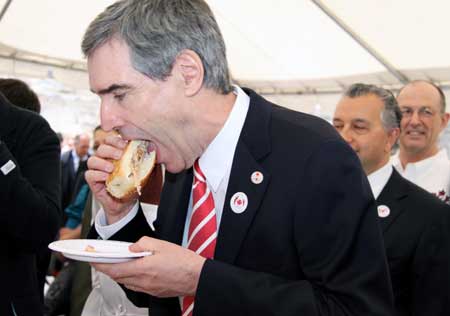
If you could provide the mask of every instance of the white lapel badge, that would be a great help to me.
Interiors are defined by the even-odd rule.
[[[248,199],[246,194],[242,192],[236,192],[232,197],[230,201],[230,205],[233,212],[237,214],[239,214],[245,211],[248,205]]]
[[[388,206],[384,205],[379,205],[378,208],[378,216],[382,218],[384,218],[390,215],[390,210]]]
[[[0,169],[4,175],[6,175],[12,171],[16,166],[14,162],[11,160],[8,161],[8,162],[3,165]]]
[[[252,173],[251,178],[252,183],[257,184],[258,184],[262,183],[264,178],[263,174],[259,171],[256,171]]]

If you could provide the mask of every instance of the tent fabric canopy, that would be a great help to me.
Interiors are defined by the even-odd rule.
[[[445,29],[450,29],[450,20],[446,16],[450,10],[450,2],[443,0],[420,1],[402,0],[355,1],[351,0],[248,0],[239,2],[220,0],[207,0],[216,17],[225,38],[229,62],[233,77],[237,82],[268,94],[322,93],[339,92],[354,81],[362,81],[395,88],[402,84],[401,77],[407,79],[428,79],[444,86],[450,85],[450,44],[442,35]],[[113,1],[109,0],[41,0],[37,1],[17,0],[0,0],[0,8],[7,8],[0,22],[0,56],[4,58],[23,60],[65,68],[85,71],[86,64],[81,54],[80,44],[83,33],[91,20]]]

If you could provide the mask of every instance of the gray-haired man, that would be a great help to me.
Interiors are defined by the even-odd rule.
[[[132,247],[133,251],[151,250],[153,255],[126,263],[95,265],[99,269],[134,291],[147,293],[142,303],[150,305],[150,315],[310,315],[390,315],[392,300],[382,241],[369,188],[356,156],[329,124],[322,120],[273,105],[252,91],[231,85],[223,38],[213,15],[206,2],[199,0],[134,0],[115,3],[93,21],[86,32],[82,46],[87,59],[91,89],[101,97],[101,122],[104,130],[117,129],[123,138],[110,138],[89,161],[86,177],[93,193],[103,206],[96,219],[96,229],[101,238],[123,238],[133,241],[147,235]],[[105,190],[105,181],[113,167],[109,159],[119,158],[128,139],[151,140],[148,150],[156,150],[158,162],[165,164],[167,172],[154,233],[142,218],[136,198],[119,202],[111,198]]]

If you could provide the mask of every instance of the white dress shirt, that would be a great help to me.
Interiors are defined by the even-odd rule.
[[[86,155],[80,159],[80,158],[77,154],[75,150],[72,150],[71,153],[73,161],[74,172],[76,173],[78,169],[80,161],[86,161],[88,158],[88,156]]]
[[[221,218],[233,160],[235,151],[239,138],[248,110],[250,99],[243,90],[234,85],[234,92],[237,96],[235,103],[223,127],[214,139],[209,145],[199,159],[199,166],[205,176],[207,184],[213,195],[215,206],[217,224],[219,228]],[[187,246],[187,237],[192,211],[192,189],[188,206],[188,209],[183,236],[182,246]]]
[[[369,182],[374,198],[377,199],[380,194],[387,183],[393,171],[393,167],[391,163],[389,162],[382,167],[369,175],[368,178]]]
[[[228,183],[235,151],[239,137],[247,115],[250,99],[240,87],[234,85],[234,92],[237,96],[232,109],[224,125],[214,139],[209,145],[199,159],[199,165],[206,178],[208,185],[212,192],[216,210],[217,226],[220,222]],[[111,225],[107,225],[106,217],[103,209],[100,209],[95,220],[95,226],[98,233],[103,239],[107,239],[122,228],[135,217],[138,211],[137,202],[132,210],[123,218],[117,222]],[[192,191],[188,208],[183,237],[183,246],[187,245],[187,235],[192,209]]]
[[[398,153],[391,158],[391,162],[398,172],[405,178],[426,190],[434,194],[447,203],[450,191],[450,163],[445,149],[441,149],[437,154],[433,156],[414,163],[408,163],[404,169],[402,165]]]

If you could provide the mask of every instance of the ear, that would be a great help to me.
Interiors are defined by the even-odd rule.
[[[441,121],[442,119],[441,126],[441,130],[444,130],[446,127],[448,123],[450,116],[450,114],[446,112],[442,115]]]
[[[176,58],[174,67],[176,67],[177,71],[181,75],[182,81],[184,87],[185,95],[189,97],[194,95],[198,93],[201,88],[203,84],[204,73],[204,69],[203,64],[198,54],[191,50],[186,49],[181,52]]]
[[[392,128],[388,133],[388,141],[386,144],[385,148],[385,152],[391,152],[392,148],[396,142],[398,138],[400,133],[400,129],[398,128]]]

